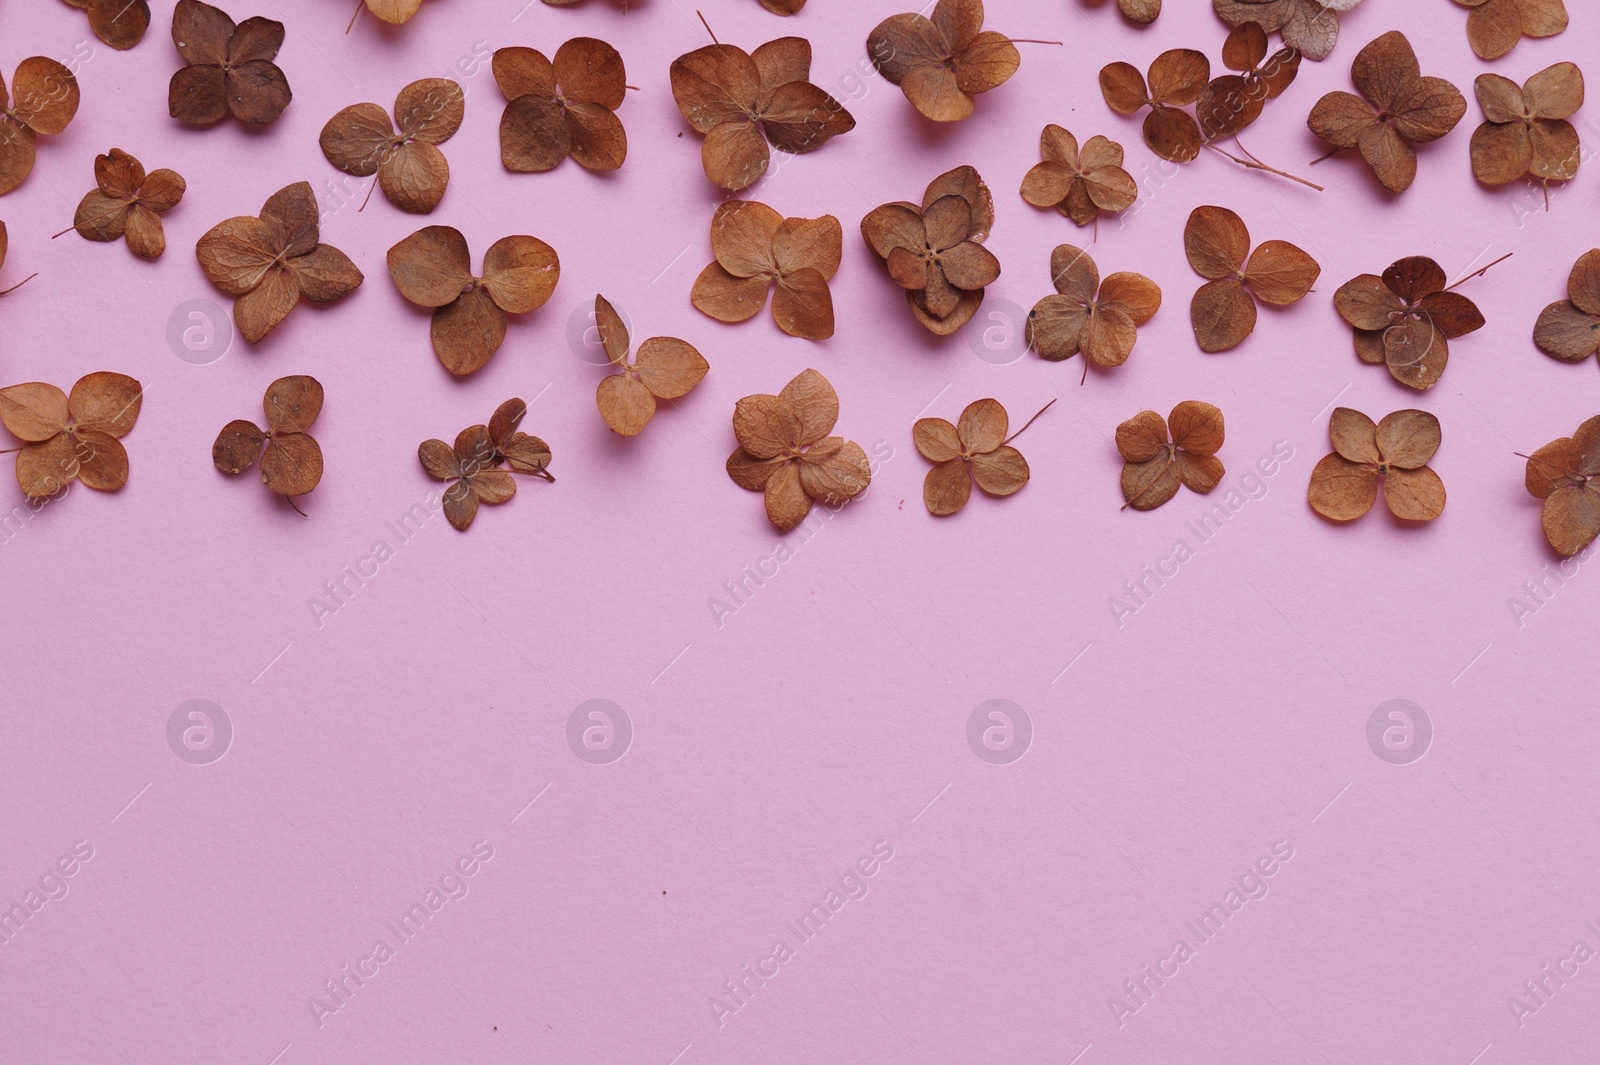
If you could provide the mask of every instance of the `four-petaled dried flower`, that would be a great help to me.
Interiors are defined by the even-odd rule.
[[[315,302],[329,302],[343,297],[362,283],[364,276],[344,252],[319,241],[319,207],[308,182],[297,182],[270,196],[258,217],[242,216],[223,221],[200,238],[196,255],[210,282],[234,299],[233,315],[240,332],[252,343],[260,341],[289,314],[302,296]]]
[[[1243,220],[1233,211],[1217,206],[1201,206],[1192,212],[1185,230],[1185,249],[1192,268],[1209,281],[1197,290],[1191,303],[1191,320],[1198,345],[1206,352],[1224,352],[1237,346],[1253,332],[1257,319],[1256,298],[1278,306],[1293,304],[1308,294],[1320,273],[1320,266],[1305,252],[1288,241],[1268,240],[1251,251],[1251,238]]]
[[[974,96],[991,90],[1011,78],[1021,63],[1015,44],[1002,33],[981,30],[985,15],[982,0],[937,0],[931,19],[915,12],[895,15],[879,23],[869,35],[866,46],[870,60],[884,78],[901,88],[908,101],[926,118],[943,122],[965,119],[974,111]]]
[[[464,115],[464,94],[457,82],[441,78],[426,78],[407,85],[399,92],[394,108],[394,124],[380,106],[370,103],[355,104],[340,111],[323,127],[319,142],[326,159],[344,173],[365,177],[376,173],[385,195],[396,207],[411,213],[430,213],[442,199],[449,179],[449,164],[437,145],[449,140],[460,128]]]
[[[921,418],[914,424],[913,437],[920,454],[935,464],[924,477],[924,502],[931,515],[946,516],[960,511],[969,500],[973,482],[988,495],[1007,496],[1019,491],[1030,479],[1030,469],[1024,457],[1008,443],[1009,420],[1003,405],[991,397],[967,404],[955,425],[942,418]]]
[[[1549,543],[1560,555],[1571,556],[1589,546],[1600,532],[1600,415],[1583,422],[1572,437],[1560,438],[1540,448],[1527,458],[1524,483],[1530,494],[1543,500],[1542,525]]]
[[[1570,274],[1568,284],[1568,299],[1551,304],[1539,316],[1533,336],[1536,346],[1550,356],[1568,362],[1582,361],[1600,351],[1600,249],[1594,249],[1579,257]]]
[[[1085,357],[1085,378],[1089,362],[1103,369],[1120,365],[1127,359],[1137,340],[1137,327],[1146,324],[1161,306],[1161,290],[1152,280],[1137,273],[1117,272],[1101,281],[1095,262],[1083,250],[1064,244],[1054,249],[1051,256],[1051,274],[1057,293],[1040,300],[1029,313],[1026,328],[1027,346],[1048,361],[1063,361],[1081,352]]]
[[[1181,485],[1205,495],[1214,489],[1226,472],[1216,453],[1224,443],[1224,420],[1220,409],[1208,403],[1190,400],[1178,403],[1165,420],[1156,411],[1145,410],[1117,426],[1116,445],[1125,462],[1121,477],[1121,487],[1127,506],[1140,510],[1151,510],[1172,499]]]
[[[1582,152],[1578,134],[1568,119],[1584,102],[1584,79],[1577,65],[1564,61],[1532,75],[1523,87],[1500,75],[1486,72],[1475,80],[1475,92],[1486,119],[1473,133],[1471,144],[1472,168],[1479,181],[1492,185],[1506,184],[1528,176],[1544,182],[1569,180],[1577,175]]]
[[[1355,351],[1364,363],[1386,364],[1395,379],[1412,388],[1425,389],[1437,383],[1448,361],[1448,341],[1475,331],[1486,323],[1473,301],[1447,289],[1444,270],[1431,258],[1417,256],[1401,259],[1386,269],[1381,277],[1365,273],[1344,284],[1334,296],[1335,307],[1354,330]]]
[[[86,11],[91,31],[99,40],[116,50],[127,50],[139,43],[149,26],[151,15],[147,0],[65,0],[69,5]]]
[[[418,457],[425,471],[436,480],[449,481],[442,498],[443,509],[450,525],[463,532],[472,524],[480,504],[496,505],[507,501],[516,493],[515,472],[555,482],[547,467],[551,457],[550,447],[541,439],[518,430],[527,405],[517,397],[500,404],[488,425],[474,425],[459,433],[453,447],[441,440],[428,439],[419,446]]]
[[[972,166],[960,166],[939,176],[926,188],[921,207],[904,201],[879,206],[861,220],[863,237],[876,256],[888,266],[900,250],[899,261],[905,265],[909,253],[914,259],[930,251],[928,215],[941,200],[954,197],[967,205],[968,229],[959,242],[980,246],[987,237],[994,220],[993,200],[988,188]],[[902,274],[913,281],[926,277],[926,287],[905,289],[914,317],[935,335],[949,335],[967,323],[982,303],[984,290],[958,287],[955,276],[942,269],[929,269],[924,276],[916,273]],[[958,208],[947,204],[933,215],[936,229],[962,217]],[[959,251],[957,273],[962,274],[959,256],[967,255],[973,263],[988,264],[989,258]]]
[[[675,337],[650,337],[641,344],[633,362],[629,363],[630,340],[627,327],[608,300],[597,294],[595,304],[595,319],[603,348],[611,365],[621,371],[603,378],[597,389],[597,404],[602,417],[613,430],[623,436],[636,436],[655,414],[657,399],[677,399],[688,393],[703,379],[709,368],[707,362],[694,347]]]
[[[1336,407],[1329,422],[1329,435],[1334,451],[1320,460],[1310,476],[1308,504],[1324,517],[1345,522],[1364,516],[1374,504],[1380,480],[1386,505],[1397,518],[1414,521],[1429,521],[1441,515],[1446,503],[1445,485],[1428,465],[1441,443],[1441,426],[1432,413],[1411,409],[1393,412],[1375,424],[1369,416],[1348,407]]]
[[[1211,65],[1204,54],[1191,49],[1172,49],[1158,55],[1149,68],[1149,82],[1132,64],[1120,61],[1108,65],[1100,71],[1099,82],[1106,103],[1118,114],[1131,115],[1146,107],[1151,108],[1142,125],[1145,143],[1164,160],[1181,163],[1192,161],[1200,152],[1204,139],[1195,118],[1180,107],[1196,102],[1208,83]]]
[[[258,462],[263,482],[271,492],[287,496],[303,495],[313,490],[321,479],[324,464],[320,445],[306,432],[319,415],[324,399],[323,387],[314,377],[298,375],[277,379],[268,386],[263,401],[267,429],[263,430],[250,420],[233,420],[221,430],[213,446],[213,462],[220,471],[234,476]]]
[[[1458,4],[1470,8],[1467,23],[1468,39],[1475,53],[1482,59],[1496,59],[1510,52],[1524,35],[1536,38],[1553,36],[1563,31],[1568,25],[1568,16],[1563,0],[1455,0]]]
[[[125,236],[129,251],[142,259],[153,260],[162,256],[166,246],[161,214],[178,204],[187,188],[184,179],[171,169],[159,169],[147,174],[138,160],[120,149],[114,147],[109,154],[97,156],[94,166],[97,188],[83,196],[74,217],[74,228],[87,239],[107,243]]]
[[[173,16],[172,37],[186,65],[173,74],[169,87],[169,112],[173,118],[193,124],[210,125],[231,115],[244,123],[261,124],[274,122],[291,101],[292,93],[282,70],[273,62],[284,40],[284,24],[262,17],[252,17],[236,25],[226,13],[200,0],[179,0]]]
[[[64,131],[76,113],[80,99],[80,91],[75,75],[64,65],[52,59],[36,56],[22,60],[15,71],[11,85],[12,100],[8,101],[4,83],[0,80],[0,195],[11,192],[30,174],[35,162],[37,134],[54,135]]]
[[[544,172],[552,169],[569,156],[586,169],[605,171],[621,168],[628,147],[624,128],[614,113],[626,96],[626,79],[623,59],[611,45],[593,38],[579,36],[560,45],[552,61],[536,50],[520,46],[497,49],[491,60],[495,79],[508,103],[500,122],[501,159],[506,169],[522,172]]]
[[[1418,166],[1414,145],[1434,141],[1448,134],[1465,114],[1466,100],[1455,86],[1441,78],[1421,76],[1419,62],[1407,38],[1398,31],[1389,31],[1366,45],[1355,57],[1351,77],[1361,96],[1341,91],[1327,93],[1314,107],[1307,120],[1310,130],[1336,149],[1358,149],[1384,187],[1398,194],[1413,184]]]
[[[0,389],[0,420],[13,435],[25,442],[17,454],[16,475],[23,492],[32,499],[53,495],[77,479],[90,489],[117,491],[129,480],[128,454],[119,440],[134,427],[142,402],[142,388],[135,379],[112,371],[87,374],[74,385],[69,396],[53,385],[34,381]]]
[[[842,228],[832,214],[813,219],[787,218],[760,202],[731,200],[717,207],[711,226],[711,244],[714,260],[696,277],[690,299],[698,310],[722,322],[741,322],[752,318],[765,306],[770,287],[777,285],[772,300],[772,316],[779,328],[789,335],[818,341],[833,336],[835,314],[828,285],[842,259]]]
[[[1282,47],[1269,57],[1266,32],[1255,22],[1245,22],[1230,32],[1222,48],[1223,66],[1238,73],[1222,74],[1208,83],[1198,99],[1195,116],[1203,133],[1209,140],[1234,136],[1255,122],[1263,111],[1266,102],[1282,94],[1297,77],[1302,54],[1291,47]]]
[[[803,522],[815,499],[836,508],[862,492],[870,484],[871,472],[865,453],[858,444],[830,435],[839,413],[838,397],[826,378],[809,368],[789,382],[777,396],[756,394],[737,401],[732,423],[739,445],[725,464],[732,481],[745,489],[764,492],[767,517],[780,531],[787,532]]]
[[[505,236],[490,246],[483,259],[483,275],[472,275],[470,253],[464,236],[453,227],[429,225],[394,245],[387,254],[389,272],[400,294],[415,305],[432,308],[431,341],[441,364],[452,374],[463,375],[479,370],[500,347],[507,329],[507,314],[528,313],[543,305],[552,295],[561,274],[556,250],[535,237],[522,235]]]
[[[770,41],[750,53],[730,45],[712,44],[678,57],[670,67],[671,89],[680,110],[693,128],[704,135],[702,162],[707,178],[722,188],[736,191],[753,185],[767,170],[770,159],[769,145],[787,153],[807,153],[855,127],[853,116],[835,98],[809,81],[811,46],[804,38],[788,37]]]
[[[1039,207],[1054,207],[1081,227],[1097,219],[1099,211],[1119,212],[1135,203],[1139,186],[1123,167],[1124,153],[1121,145],[1100,135],[1093,136],[1080,148],[1075,137],[1062,127],[1051,123],[1044,128],[1040,140],[1042,161],[1031,168],[1024,177],[1020,193],[1026,202]]]
[[[1295,49],[1314,61],[1326,59],[1336,45],[1339,34],[1338,13],[1352,10],[1361,0],[1213,0],[1215,12],[1229,25],[1236,27],[1248,22],[1258,23],[1266,33],[1279,32],[1286,46]]]

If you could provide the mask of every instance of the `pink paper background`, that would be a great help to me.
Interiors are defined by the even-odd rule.
[[[1584,565],[1520,623],[1507,601],[1554,564],[1516,458],[1600,411],[1597,368],[1546,359],[1528,336],[1592,234],[1600,171],[1592,163],[1541,212],[1537,190],[1477,186],[1467,160],[1477,103],[1450,137],[1423,150],[1417,185],[1392,198],[1350,157],[1323,162],[1303,117],[1372,37],[1402,28],[1431,73],[1464,88],[1485,68],[1514,77],[1597,54],[1600,14],[1576,0],[1567,33],[1479,62],[1454,4],[1370,0],[1345,18],[1345,38],[1245,135],[1252,152],[1326,184],[1324,195],[1208,156],[1174,174],[1099,97],[1100,66],[1190,44],[1218,56],[1224,30],[1200,0],[1174,0],[1152,29],[1128,27],[1110,3],[994,2],[991,26],[1067,46],[1025,45],[1022,69],[965,123],[937,128],[866,68],[865,34],[904,3],[816,1],[788,20],[743,0],[704,7],[720,39],[747,47],[790,33],[813,41],[813,80],[847,102],[858,128],[812,155],[786,159],[751,195],[794,217],[835,213],[846,231],[834,339],[815,344],[781,335],[768,317],[724,327],[688,305],[718,201],[668,89],[668,63],[706,39],[687,2],[518,9],[521,0],[429,0],[409,27],[389,29],[325,0],[230,5],[284,20],[293,105],[267,130],[181,128],[166,116],[171,0],[153,0],[155,26],[128,54],[94,43],[82,14],[54,1],[0,7],[0,64],[77,54],[83,108],[1,205],[12,243],[0,282],[41,275],[0,303],[0,379],[58,382],[112,368],[146,384],[124,492],[75,490],[6,529],[0,560],[7,621],[0,649],[0,902],[19,903],[80,839],[94,855],[0,952],[0,1062],[32,1063],[807,1062],[1557,1063],[1596,1061],[1600,960],[1582,967],[1519,1027],[1506,1001],[1582,941],[1600,950],[1593,709],[1597,575]],[[1009,320],[1049,291],[1049,249],[1091,236],[1016,195],[1049,121],[1121,140],[1142,187],[1139,209],[1101,223],[1095,259],[1154,277],[1167,299],[1124,368],[1090,375],[1005,348]],[[168,346],[168,318],[189,299],[219,302],[191,252],[204,230],[304,178],[325,202],[324,239],[354,257],[367,283],[339,305],[300,308],[265,342],[195,366]],[[806,536],[780,537],[724,472],[733,403],[812,366],[836,384],[846,437],[891,451],[866,495]],[[385,249],[429,222],[460,227],[477,257],[499,235],[532,232],[559,249],[563,277],[551,303],[514,323],[502,352],[471,380],[451,380],[384,270]],[[582,33],[616,44],[637,87],[620,111],[631,145],[620,173],[507,174],[498,161],[499,96],[484,59],[495,46],[554,47]],[[1005,267],[978,322],[946,341],[925,334],[857,235],[861,216],[960,163],[975,163],[996,194],[993,248]],[[316,147],[320,126],[340,108],[452,70],[469,91],[447,196],[431,218],[409,217],[339,177]],[[1424,252],[1456,277],[1510,250],[1516,257],[1466,286],[1489,325],[1459,342],[1441,385],[1420,396],[1356,360],[1330,295],[1346,278]],[[1335,528],[1304,503],[1334,401],[1374,415],[1418,405],[1441,418],[1448,511],[1426,528],[1403,528],[1382,510]],[[1324,266],[1317,291],[1225,356],[1197,352],[1185,308],[1198,282],[1181,253],[1183,219],[1203,202],[1239,210],[1256,238],[1294,240]],[[1230,488],[1278,445],[1293,452],[1206,544],[1186,527],[1218,502],[1186,492],[1155,513],[1119,512],[1116,423],[1189,397],[1224,408]],[[482,420],[511,394],[531,400],[527,428],[552,442],[556,485],[531,481],[462,536],[436,515],[404,543],[386,525],[435,488],[414,460],[417,442]],[[938,521],[925,514],[911,423],[989,395],[1021,419],[1061,398],[1018,442],[1034,472],[1023,492]],[[632,442],[612,436],[594,411],[595,357],[568,344],[597,290],[626,310],[636,336],[683,336],[711,361],[706,381]],[[225,421],[256,415],[268,381],[314,373],[328,392],[315,432],[330,463],[302,518],[254,481],[217,474],[208,449]],[[189,179],[158,264],[65,235],[97,154],[117,145]],[[319,1027],[310,1000],[360,958],[480,840],[494,856]],[[1394,766],[1368,749],[1368,715],[1395,697],[1421,705],[1435,730],[1425,758]],[[1022,760],[990,765],[967,746],[968,716],[992,697],[1019,703],[1035,732]],[[221,761],[186,765],[166,741],[174,708],[197,697],[223,706],[235,733]],[[568,747],[568,716],[594,697],[621,705],[635,733],[621,761],[590,765]],[[894,851],[816,939],[803,944],[786,928],[881,839]],[[1185,928],[1281,839],[1294,854],[1210,943]],[[1183,937],[1195,955],[1120,1026],[1107,1002]],[[1120,625],[1107,603],[1182,538],[1195,556]],[[796,953],[719,1025],[709,1001],[782,938]],[[381,541],[394,553],[319,627],[307,602]],[[709,601],[784,543],[792,554],[719,626]]]

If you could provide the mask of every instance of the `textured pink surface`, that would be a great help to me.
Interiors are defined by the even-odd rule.
[[[743,0],[706,7],[720,39],[747,47],[789,33],[814,42],[813,80],[848,103],[858,129],[781,167],[751,194],[789,215],[837,214],[846,233],[835,338],[817,345],[780,335],[767,317],[723,327],[688,305],[718,196],[667,90],[670,59],[706,41],[690,7],[668,0],[560,9],[481,0],[429,0],[410,26],[392,31],[327,0],[263,0],[231,11],[283,18],[294,103],[273,128],[184,130],[166,117],[171,0],[154,0],[156,26],[132,53],[88,40],[83,14],[54,1],[0,8],[0,65],[78,52],[83,108],[0,210],[12,237],[3,281],[41,276],[0,303],[4,383],[119,369],[148,386],[123,493],[77,490],[5,530],[0,900],[20,903],[80,840],[94,852],[0,951],[0,1060],[8,1063],[785,1062],[1577,1063],[1596,1060],[1596,962],[1555,983],[1578,941],[1600,950],[1593,709],[1596,574],[1586,565],[1537,601],[1522,586],[1554,565],[1516,458],[1600,411],[1595,365],[1559,365],[1531,347],[1531,324],[1593,237],[1594,164],[1540,212],[1536,189],[1478,187],[1467,163],[1477,104],[1396,199],[1348,157],[1322,162],[1303,116],[1379,32],[1406,30],[1428,72],[1463,87],[1488,67],[1516,78],[1598,52],[1600,15],[1578,0],[1569,32],[1485,65],[1466,46],[1463,9],[1442,1],[1370,0],[1345,18],[1345,38],[1245,135],[1251,151],[1329,186],[1324,195],[1208,157],[1174,174],[1098,96],[1098,68],[1184,44],[1218,55],[1224,31],[1200,0],[1175,0],[1153,29],[1127,27],[1109,3],[995,2],[991,25],[1068,46],[1025,45],[1022,70],[961,125],[935,128],[865,67],[865,34],[904,3],[815,1],[790,20]],[[977,352],[968,340],[991,320],[941,342],[921,331],[857,235],[863,213],[972,162],[996,193],[994,308],[1025,308],[1047,293],[1049,249],[1090,235],[1017,197],[1046,121],[1123,141],[1143,198],[1126,220],[1101,223],[1095,259],[1154,277],[1167,299],[1125,368],[1078,383],[1079,367]],[[267,342],[194,366],[168,348],[168,316],[188,299],[219,301],[191,252],[200,233],[303,178],[325,199],[324,239],[352,255],[368,281],[340,305],[299,309]],[[780,385],[810,365],[838,386],[845,436],[888,451],[869,493],[807,536],[780,537],[723,471],[735,399]],[[384,250],[433,221],[461,228],[477,256],[500,234],[532,232],[562,255],[558,292],[472,380],[450,380],[428,349],[427,318],[393,291]],[[638,89],[621,109],[631,148],[621,172],[511,175],[498,164],[499,97],[484,60],[499,45],[555,46],[583,33],[617,44]],[[1516,257],[1467,286],[1489,325],[1457,343],[1442,384],[1420,397],[1355,358],[1330,296],[1342,281],[1411,253],[1436,256],[1453,278],[1510,250]],[[469,91],[444,204],[425,222],[344,185],[316,145],[335,110],[453,70]],[[1334,400],[1374,415],[1418,405],[1441,417],[1448,511],[1430,527],[1402,528],[1380,510],[1348,528],[1323,523],[1304,502]],[[1317,291],[1227,355],[1200,355],[1189,330],[1182,222],[1202,202],[1239,210],[1257,239],[1292,239],[1324,265]],[[430,492],[415,445],[481,420],[511,394],[533,401],[527,427],[553,443],[556,485],[531,482],[461,536],[436,515],[404,542],[388,524]],[[1223,458],[1244,502],[1206,542],[1189,527],[1216,502],[1186,492],[1158,512],[1119,512],[1115,424],[1188,397],[1219,403],[1229,420]],[[925,514],[911,423],[988,395],[1021,417],[1062,398],[1018,443],[1035,471],[1023,493],[937,521]],[[592,404],[600,370],[566,339],[598,289],[627,311],[637,336],[681,335],[712,363],[705,383],[631,442],[610,435]],[[255,414],[268,381],[314,373],[329,395],[315,431],[332,465],[301,518],[253,481],[218,475],[208,451],[221,424]],[[70,235],[52,242],[112,144],[189,178],[157,265]],[[1432,749],[1418,762],[1390,765],[1368,748],[1368,715],[1394,698],[1414,700],[1433,722]],[[235,730],[225,758],[194,766],[168,749],[168,716],[190,698],[220,703]],[[1014,699],[1033,722],[1026,758],[990,765],[968,748],[968,717],[989,698]],[[634,731],[626,758],[590,765],[568,747],[568,716],[595,697],[624,707]],[[788,928],[878,844],[892,850],[813,940]],[[1292,851],[1212,940],[1187,927],[1274,850]],[[1193,555],[1120,625],[1108,602],[1182,540]],[[483,851],[410,941],[388,927],[474,851]],[[381,542],[389,556],[319,624],[308,604]],[[1193,954],[1133,1013],[1107,1004],[1173,955],[1180,938]],[[324,989],[383,939],[394,953],[340,1003]],[[724,988],[782,941],[793,954],[739,1002]],[[768,575],[720,625],[710,603],[748,567]],[[1549,996],[1519,1023],[1507,999],[1542,977]],[[1272,477],[1240,479],[1277,450]]]

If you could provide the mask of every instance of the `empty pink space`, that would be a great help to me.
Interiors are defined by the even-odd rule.
[[[1227,29],[1203,0],[1171,0],[1148,28],[1126,23],[1113,0],[992,0],[985,25],[1021,39],[1021,68],[958,123],[929,122],[871,66],[866,36],[901,3],[813,1],[786,19],[749,0],[700,7],[717,39],[746,49],[787,34],[811,41],[811,80],[850,110],[856,126],[810,154],[784,155],[744,194],[791,218],[837,217],[844,234],[829,340],[786,336],[768,313],[724,325],[689,303],[724,192],[710,183],[668,80],[671,61],[710,40],[687,2],[427,0],[404,27],[321,0],[228,0],[229,14],[281,20],[292,101],[273,125],[188,127],[168,116],[173,0],[151,0],[152,28],[131,51],[109,49],[67,2],[0,6],[0,75],[38,54],[74,69],[83,104],[0,208],[10,238],[0,296],[0,386],[120,371],[144,386],[126,487],[28,505],[6,462],[0,493],[0,939],[0,1062],[59,1065],[633,1062],[662,1065],[762,1062],[1580,1065],[1600,1057],[1600,886],[1594,660],[1600,569],[1550,550],[1519,459],[1600,412],[1596,365],[1549,359],[1531,341],[1535,321],[1592,245],[1600,172],[1588,158],[1569,184],[1483,186],[1470,168],[1479,73],[1513,78],[1600,53],[1600,13],[1574,0],[1569,29],[1485,62],[1467,44],[1467,9],[1448,0],[1366,0],[1346,13],[1331,57],[1309,63],[1241,139],[1259,159],[1325,186],[1323,192],[1207,153],[1183,166],[1161,160],[1100,95],[1101,67],[1191,46],[1218,63]],[[560,281],[479,372],[454,378],[432,352],[429,315],[395,290],[385,254],[422,225],[455,226],[480,258],[502,236],[531,234],[559,253]],[[611,42],[626,62],[625,165],[515,174],[501,165],[496,48],[554,49],[577,35]],[[995,197],[991,250],[1003,268],[972,323],[945,339],[925,330],[859,233],[862,216],[969,163]],[[365,281],[340,302],[300,306],[260,344],[241,338],[194,254],[201,235],[300,180],[317,196],[323,241],[347,253]],[[726,473],[737,400],[773,392],[813,367],[839,394],[837,429],[872,461],[868,491],[785,535]],[[1324,93],[1349,90],[1356,52],[1391,29],[1468,99],[1451,134],[1420,148],[1416,183],[1392,195],[1352,151],[1328,159],[1305,119]],[[333,114],[431,76],[456,80],[466,97],[440,206],[411,216],[325,160],[317,138]],[[1462,286],[1487,325],[1456,340],[1440,383],[1419,393],[1357,358],[1334,291],[1407,255],[1432,256],[1453,282],[1510,253]],[[1346,525],[1315,514],[1306,493],[1338,406],[1380,417],[1413,406],[1439,418],[1443,516],[1402,524],[1382,506]],[[1202,354],[1191,327],[1184,222],[1207,203],[1237,211],[1254,242],[1292,241],[1322,268],[1305,300],[1261,310],[1254,333],[1232,352]],[[1052,291],[1050,252],[1065,243],[1158,284],[1163,302],[1120,368],[1048,362],[1025,349],[1026,313]],[[524,429],[550,443],[552,484],[530,478],[459,533],[433,505],[417,445],[484,421],[511,396],[529,403]],[[931,517],[912,425],[988,396],[1020,423],[1056,400],[1015,442],[1032,471],[1022,491]],[[1226,417],[1222,484],[1146,512],[1122,508],[1117,425],[1189,399],[1215,404]],[[250,474],[218,473],[210,447],[227,422],[258,417],[268,384],[298,373],[322,382],[322,482],[293,509]],[[609,430],[594,402],[606,366],[589,328],[597,292],[625,314],[634,338],[682,337],[710,364],[704,380],[629,440]],[[99,155],[116,146],[187,179],[158,261],[66,232]],[[1018,195],[1047,123],[1122,143],[1137,203],[1087,229]],[[1572,119],[1586,145],[1597,137],[1591,104]]]

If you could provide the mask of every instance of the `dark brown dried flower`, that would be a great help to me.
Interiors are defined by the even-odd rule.
[[[593,38],[579,36],[560,45],[552,62],[535,49],[517,46],[498,49],[491,60],[496,81],[508,103],[500,123],[501,158],[506,169],[522,172],[544,172],[552,169],[569,156],[586,169],[605,171],[621,168],[628,148],[625,130],[614,113],[626,96],[626,76],[622,57],[611,45]]]
[[[345,173],[364,177],[376,173],[385,195],[398,208],[411,213],[430,213],[442,199],[449,179],[449,164],[438,146],[451,138],[459,129],[464,117],[464,94],[458,83],[444,78],[428,78],[411,83],[401,90],[394,105],[394,123],[382,107],[371,103],[355,104],[340,111],[324,126],[318,143],[329,162]]]
[[[125,236],[129,251],[142,259],[153,260],[163,255],[166,245],[161,214],[175,206],[187,190],[183,177],[169,169],[159,169],[147,174],[138,160],[120,149],[113,148],[110,153],[98,156],[94,165],[97,187],[82,198],[74,217],[74,229],[88,240],[109,242]]]
[[[173,74],[169,87],[169,111],[172,117],[188,123],[210,125],[230,115],[243,122],[255,124],[274,123],[291,101],[292,93],[283,72],[273,61],[284,41],[284,24],[262,17],[252,17],[236,25],[226,13],[200,0],[178,0],[172,22],[172,37],[186,65]]]
[[[1021,188],[1022,199],[1035,206],[1055,208],[1081,227],[1097,219],[1100,211],[1122,211],[1137,200],[1138,185],[1123,167],[1124,152],[1121,145],[1102,136],[1093,136],[1080,148],[1075,137],[1062,127],[1050,123],[1041,134],[1041,162],[1032,167],[1024,177]]]
[[[235,475],[258,463],[263,482],[271,492],[291,497],[311,492],[321,480],[324,464],[320,445],[306,432],[320,414],[325,396],[321,383],[311,376],[297,375],[278,379],[269,385],[263,399],[266,426],[264,430],[249,420],[233,420],[221,430],[213,446],[213,464],[224,473]]]

